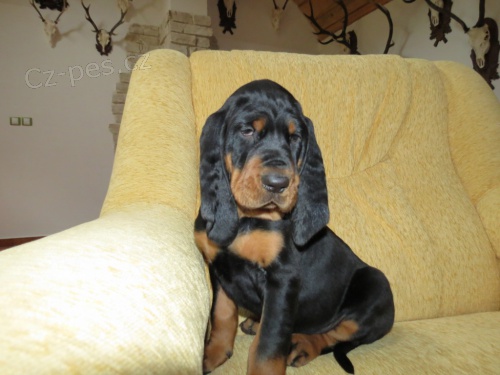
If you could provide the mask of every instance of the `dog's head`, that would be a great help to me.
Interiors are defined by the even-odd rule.
[[[201,158],[200,165],[201,195],[201,215],[207,222],[207,234],[210,239],[221,246],[228,246],[237,234],[238,220],[240,216],[254,216],[274,219],[291,218],[294,243],[301,247],[328,223],[329,216],[325,175],[321,154],[315,138],[312,122],[304,116],[300,105],[288,91],[276,83],[268,80],[252,81],[241,87],[229,97],[221,109],[209,117],[203,129],[200,141]]]

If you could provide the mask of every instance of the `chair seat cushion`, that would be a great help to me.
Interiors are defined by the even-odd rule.
[[[391,332],[384,338],[372,344],[359,347],[352,351],[349,355],[357,374],[397,374],[500,374],[500,312],[487,312],[458,316],[396,323]],[[245,374],[248,350],[254,336],[242,336],[238,334],[233,357],[211,374],[213,375],[232,374]],[[321,356],[302,368],[287,368],[287,375],[326,375],[345,374],[331,354]]]

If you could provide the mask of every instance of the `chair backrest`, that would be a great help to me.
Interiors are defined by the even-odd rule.
[[[269,78],[286,87],[301,103],[305,113],[314,122],[317,140],[322,150],[327,175],[331,216],[330,227],[351,246],[362,259],[384,271],[391,281],[395,296],[397,320],[409,320],[499,309],[500,281],[494,246],[499,251],[500,244],[495,245],[485,229],[480,215],[456,168],[450,148],[449,129],[454,91],[443,69],[445,65],[422,60],[403,59],[397,56],[314,56],[261,52],[232,52],[208,51],[193,54],[190,59],[193,103],[198,137],[207,117],[221,107],[224,101],[240,86],[254,79]],[[472,72],[463,79],[480,80]],[[494,108],[496,119],[500,119],[500,111]],[[464,70],[452,64],[445,68]],[[500,155],[497,151],[495,157],[500,167]],[[496,182],[500,187],[500,175]]]

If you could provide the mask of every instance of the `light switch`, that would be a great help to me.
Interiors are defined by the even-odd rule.
[[[18,126],[21,125],[21,118],[19,117],[10,117],[10,125],[14,126]]]
[[[32,118],[30,117],[22,117],[22,125],[25,126],[32,126]]]

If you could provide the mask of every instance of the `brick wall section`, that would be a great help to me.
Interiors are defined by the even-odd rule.
[[[210,48],[210,39],[213,35],[213,31],[211,27],[211,19],[207,16],[202,16],[192,15],[188,13],[174,11],[170,11],[164,21],[160,26],[160,43],[163,47],[177,50],[189,56],[193,52],[199,50],[205,50]]]
[[[174,49],[188,56],[195,51],[210,49],[211,44],[210,40],[213,35],[213,31],[211,27],[211,19],[207,16],[192,15],[188,13],[173,11],[169,11],[164,20],[159,26],[132,24],[125,39],[127,58],[126,64],[127,72],[119,72],[119,80],[112,98],[112,112],[115,118],[115,123],[109,125],[109,129],[113,136],[115,149],[127,93],[132,69],[139,56],[144,54],[152,50],[161,48]]]
[[[115,148],[116,145],[126,97],[131,76],[131,72],[134,67],[136,62],[140,56],[152,50],[160,48],[159,41],[159,27],[146,25],[132,24],[125,38],[126,57],[125,68],[125,72],[119,72],[119,79],[112,97],[112,112],[115,118],[115,122],[109,125],[109,129],[112,134]]]

